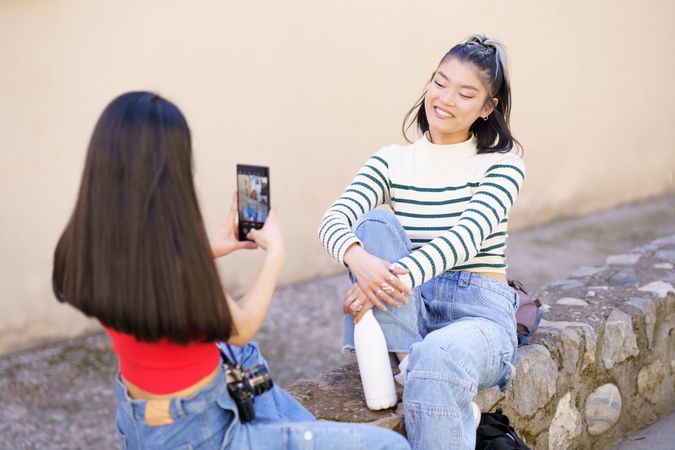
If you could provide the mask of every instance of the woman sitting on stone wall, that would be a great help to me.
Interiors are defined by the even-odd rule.
[[[392,145],[381,148],[361,168],[350,185],[328,210],[319,228],[319,236],[326,249],[349,268],[353,285],[344,299],[345,319],[345,347],[353,347],[353,326],[367,311],[376,305],[375,316],[383,329],[389,351],[397,353],[404,378],[404,419],[408,438],[415,449],[473,449],[475,445],[475,423],[477,406],[471,406],[478,389],[498,385],[504,390],[513,376],[517,345],[515,315],[518,294],[507,284],[505,257],[508,213],[516,199],[524,179],[524,163],[514,149],[519,145],[509,130],[510,89],[504,48],[500,42],[478,34],[451,48],[441,60],[428,83],[424,94],[404,119],[404,136],[413,121],[423,136],[408,146]],[[394,213],[374,209],[387,204]]]

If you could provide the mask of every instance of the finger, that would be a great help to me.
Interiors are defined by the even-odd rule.
[[[386,277],[386,281],[396,289],[401,292],[405,293],[409,295],[413,292],[395,273],[391,273]],[[404,275],[406,274],[401,274]]]
[[[396,299],[405,304],[408,304],[409,302],[408,298],[398,289],[394,289],[394,291],[389,295],[393,295]]]
[[[391,264],[388,269],[390,272],[396,275],[403,275],[408,273],[408,270],[396,264]]]
[[[266,223],[271,222],[276,222],[277,218],[277,213],[275,208],[271,208],[268,214],[266,221],[265,220]]]
[[[237,241],[237,243],[235,243],[235,249],[257,249],[259,245],[254,242],[248,241]]]
[[[375,293],[375,292],[378,288],[376,288],[375,291],[366,291],[364,289],[364,294],[366,295],[367,299],[371,301],[373,305],[375,305],[379,309],[383,311],[387,311],[387,309],[385,305],[381,302]]]
[[[236,189],[233,193],[233,197],[230,212],[230,214],[235,213],[237,212],[238,206],[238,195]]]
[[[372,304],[368,302],[369,303],[364,304],[362,309],[354,316],[354,322],[356,323],[360,322],[360,321],[363,317],[373,306]]]
[[[378,299],[391,305],[396,308],[400,307],[400,303],[392,298],[390,294],[383,290],[378,289],[376,292]]]

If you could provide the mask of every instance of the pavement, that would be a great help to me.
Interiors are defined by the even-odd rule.
[[[55,343],[0,358],[0,449],[118,449],[114,424],[115,413],[113,385],[116,363],[107,337],[101,333]],[[581,266],[603,265],[607,256],[620,253],[657,238],[675,234],[675,194],[618,208],[578,218],[565,219],[541,226],[512,232],[508,242],[509,277],[521,280],[530,291],[536,291],[546,283],[564,277]],[[302,378],[311,378],[353,359],[341,355],[341,298],[348,286],[346,274],[340,274],[279,288],[263,328],[256,338],[267,357],[278,385],[286,386]],[[672,449],[675,432],[675,411],[657,423],[629,436],[613,448],[618,450],[637,449]]]

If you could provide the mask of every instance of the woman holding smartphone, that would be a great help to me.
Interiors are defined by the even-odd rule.
[[[413,122],[422,136],[410,145],[386,145],[365,163],[345,191],[327,211],[319,228],[319,236],[326,249],[339,261],[348,266],[353,284],[345,297],[345,347],[353,347],[353,326],[374,305],[374,314],[383,329],[389,351],[396,353],[401,362],[405,426],[409,441],[415,449],[473,449],[475,445],[475,426],[478,410],[472,403],[478,389],[498,385],[504,390],[513,376],[517,347],[515,313],[518,295],[507,283],[504,254],[508,217],[524,179],[524,163],[515,150],[518,145],[509,128],[510,90],[504,47],[499,41],[475,34],[448,50],[428,81],[425,92],[404,119],[404,135]],[[374,209],[386,204],[394,213]]]
[[[53,278],[54,292],[60,300],[99,320],[109,335],[120,365],[117,381],[117,427],[123,449],[208,449],[283,448],[309,444],[317,448],[409,448],[404,438],[388,430],[359,425],[318,422],[300,404],[278,387],[254,397],[255,419],[246,421],[235,399],[241,391],[225,379],[226,358],[244,368],[266,364],[257,347],[250,342],[263,323],[286,254],[274,209],[262,229],[249,232],[250,243],[237,240],[236,195],[226,224],[211,243],[207,237],[193,186],[191,136],[186,120],[174,104],[150,92],[132,92],[117,97],[106,108],[97,122],[90,142],[76,205],[55,250]],[[252,285],[238,303],[223,291],[213,259],[239,250],[260,248],[266,253]]]

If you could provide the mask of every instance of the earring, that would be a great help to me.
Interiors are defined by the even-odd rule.
[[[485,122],[486,121],[489,119],[489,115],[482,118]]]

